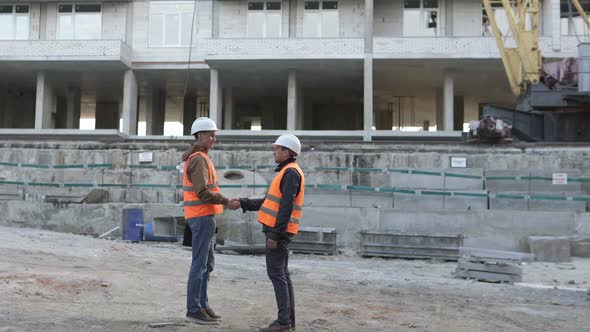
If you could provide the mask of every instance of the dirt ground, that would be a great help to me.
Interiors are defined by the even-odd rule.
[[[272,288],[265,273],[264,257],[218,254],[210,285],[210,302],[213,309],[224,317],[220,326],[206,327],[184,322],[186,283],[191,253],[176,244],[150,243],[133,243],[23,228],[0,227],[0,332],[12,331],[254,331],[274,320],[276,309]],[[586,291],[590,282],[590,259],[577,259],[569,263],[532,263],[524,266],[523,284],[511,285],[485,283],[455,279],[451,275],[457,263],[415,260],[365,259],[350,253],[337,256],[291,255],[290,262],[296,293],[297,331],[471,331],[590,331],[590,297]],[[172,322],[178,325],[151,329],[150,323]]]

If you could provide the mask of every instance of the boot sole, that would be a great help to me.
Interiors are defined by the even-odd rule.
[[[185,320],[191,322],[202,325],[219,325],[219,321],[206,321],[194,318],[189,317],[185,317]]]

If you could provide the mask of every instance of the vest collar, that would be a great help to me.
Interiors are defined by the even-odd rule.
[[[278,172],[282,170],[286,165],[291,163],[296,162],[296,159],[292,157],[278,164],[276,170],[275,168],[275,172]]]

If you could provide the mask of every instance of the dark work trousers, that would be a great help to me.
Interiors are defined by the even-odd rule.
[[[277,241],[277,247],[274,249],[270,249],[266,246],[266,261],[267,273],[273,285],[278,309],[278,321],[282,324],[289,324],[295,327],[295,303],[293,287],[288,269],[288,254],[289,256],[288,240],[280,239],[282,240]]]

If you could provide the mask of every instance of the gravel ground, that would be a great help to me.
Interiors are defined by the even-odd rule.
[[[151,243],[131,243],[25,228],[0,227],[0,332],[12,331],[254,331],[274,320],[276,309],[272,288],[265,272],[264,257],[223,254],[216,255],[216,268],[211,278],[209,295],[212,308],[224,317],[220,326],[206,327],[184,322],[187,275],[190,263],[190,252],[175,244]],[[452,278],[456,263],[418,260],[372,259],[361,258],[350,252],[338,256],[292,255],[289,261],[296,291],[297,331],[455,331],[590,331],[590,296],[586,294],[590,281],[590,259],[577,259],[568,263],[532,263],[524,265],[523,283],[514,285],[485,283]],[[151,323],[171,322],[175,325],[151,329]]]

